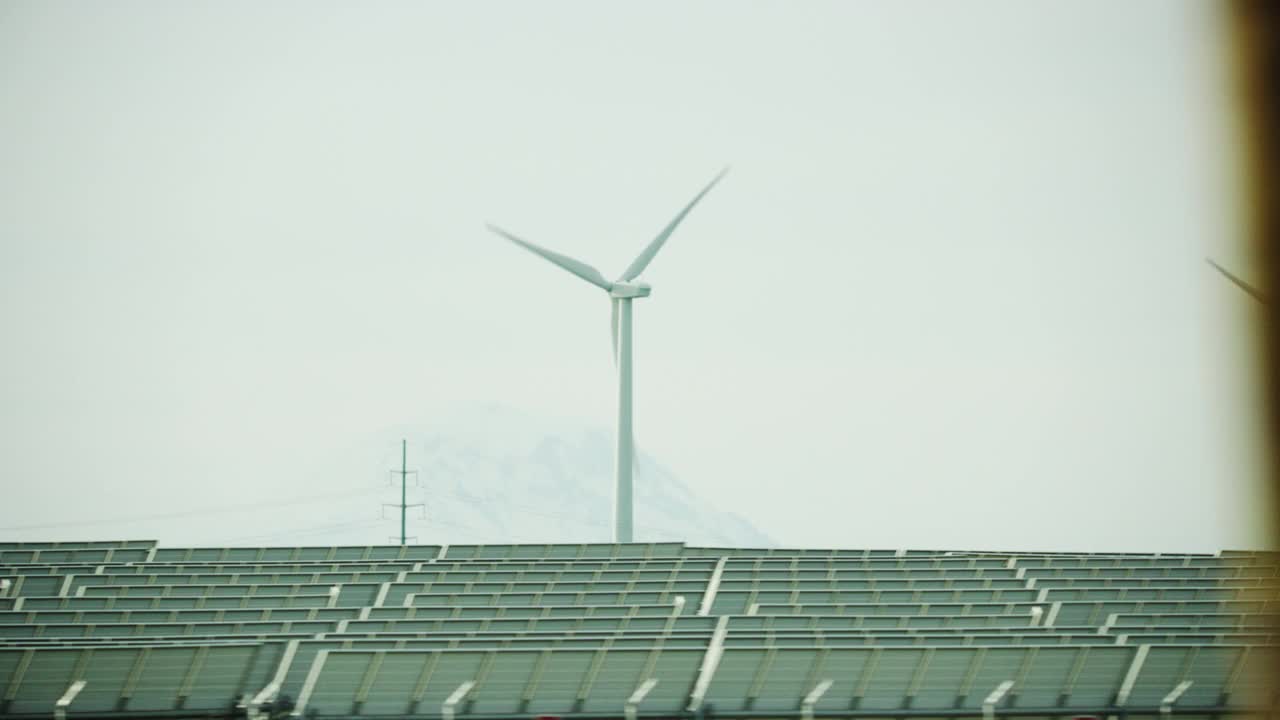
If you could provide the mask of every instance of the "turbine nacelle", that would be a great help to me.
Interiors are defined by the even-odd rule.
[[[613,284],[609,291],[610,297],[618,299],[627,298],[637,298],[650,296],[651,287],[648,283],[642,282],[635,283],[622,281],[618,281]]]

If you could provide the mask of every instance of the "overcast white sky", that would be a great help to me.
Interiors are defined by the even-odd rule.
[[[1206,268],[1206,254],[1255,277],[1239,219],[1236,145],[1219,6],[1206,2],[448,2],[6,2],[0,15],[0,533],[11,538],[166,537],[173,523],[103,523],[108,519],[342,491],[344,478],[314,482],[332,452],[386,427],[426,422],[482,401],[611,427],[613,396],[606,299],[600,292],[485,233],[488,220],[616,274],[717,169],[734,168],[679,230],[645,275],[655,291],[635,309],[637,439],[691,486],[788,545],[1201,551],[1262,544],[1262,409],[1255,380],[1258,306]]]

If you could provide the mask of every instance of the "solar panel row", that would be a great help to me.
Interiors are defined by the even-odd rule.
[[[88,543],[0,543],[0,716],[15,717],[142,714],[488,717],[547,715],[909,716],[1126,714],[1260,712],[1276,700],[1267,693],[1280,613],[1276,554],[1177,555],[688,548],[680,544],[241,548],[158,548],[150,540]]]

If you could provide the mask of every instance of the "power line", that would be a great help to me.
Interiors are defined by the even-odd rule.
[[[330,532],[336,530],[375,525],[381,522],[381,518],[313,526],[279,532],[236,537],[223,542],[231,543],[248,540],[256,540],[303,535],[311,535]]]
[[[86,527],[130,523],[160,521],[310,504],[371,494],[382,491],[383,487],[373,487],[298,498],[261,501],[249,503],[154,514],[0,527],[0,532]],[[227,542],[321,532],[377,523],[377,520],[365,521],[361,520],[320,526],[294,531],[238,537]],[[531,506],[507,502],[508,507],[530,514],[574,523],[608,527],[607,521],[586,517],[578,517],[545,511]],[[405,444],[402,440],[402,469],[391,473],[402,476],[402,492],[401,503],[389,506],[401,508],[402,520],[400,541],[403,545],[407,540],[405,533],[404,509],[422,504],[406,504],[407,496],[405,480],[410,473],[405,466]],[[430,491],[423,489],[425,495],[444,494],[460,500],[467,500],[463,495],[437,487]],[[636,525],[637,529],[682,534],[674,529],[650,525]],[[479,530],[454,521],[435,519],[432,524],[439,523],[474,531]]]
[[[246,541],[321,534],[340,530],[372,526],[378,523],[379,519],[332,523],[278,532],[238,537],[223,541],[230,543]],[[569,522],[600,526],[609,526],[606,521],[583,518],[538,510],[531,506],[516,504],[507,504],[513,509],[520,510],[526,513]],[[456,518],[436,518],[431,521],[431,525],[443,525],[478,533],[486,531],[468,523],[461,522]],[[511,533],[510,528],[506,529],[508,541],[523,542],[547,542],[546,538],[533,537],[525,533]],[[667,528],[649,525],[637,526],[637,529],[662,531],[679,535],[677,531]],[[467,499],[461,495],[436,489],[433,494],[448,495],[460,499]]]
[[[0,527],[0,532],[80,527],[176,519],[224,513],[240,512],[264,508],[292,506],[345,498],[381,491],[379,487],[299,498],[270,501],[260,501],[252,503],[147,515],[76,521],[70,521],[16,526]]]
[[[612,523],[607,520],[578,517],[543,511],[530,506],[507,502],[507,506],[513,509],[522,511],[528,514],[540,516],[577,523],[599,526],[610,527]],[[669,528],[647,524],[645,525],[635,525],[636,529],[673,533],[681,536],[685,531],[679,531]],[[458,499],[466,500],[467,498],[460,494],[436,489],[429,491],[424,489],[424,495],[442,492]],[[439,522],[437,519],[431,522]]]

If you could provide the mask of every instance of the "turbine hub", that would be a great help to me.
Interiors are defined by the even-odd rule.
[[[650,292],[650,285],[644,282],[634,283],[619,281],[614,283],[610,289],[609,293],[612,298],[636,298],[649,296]]]

